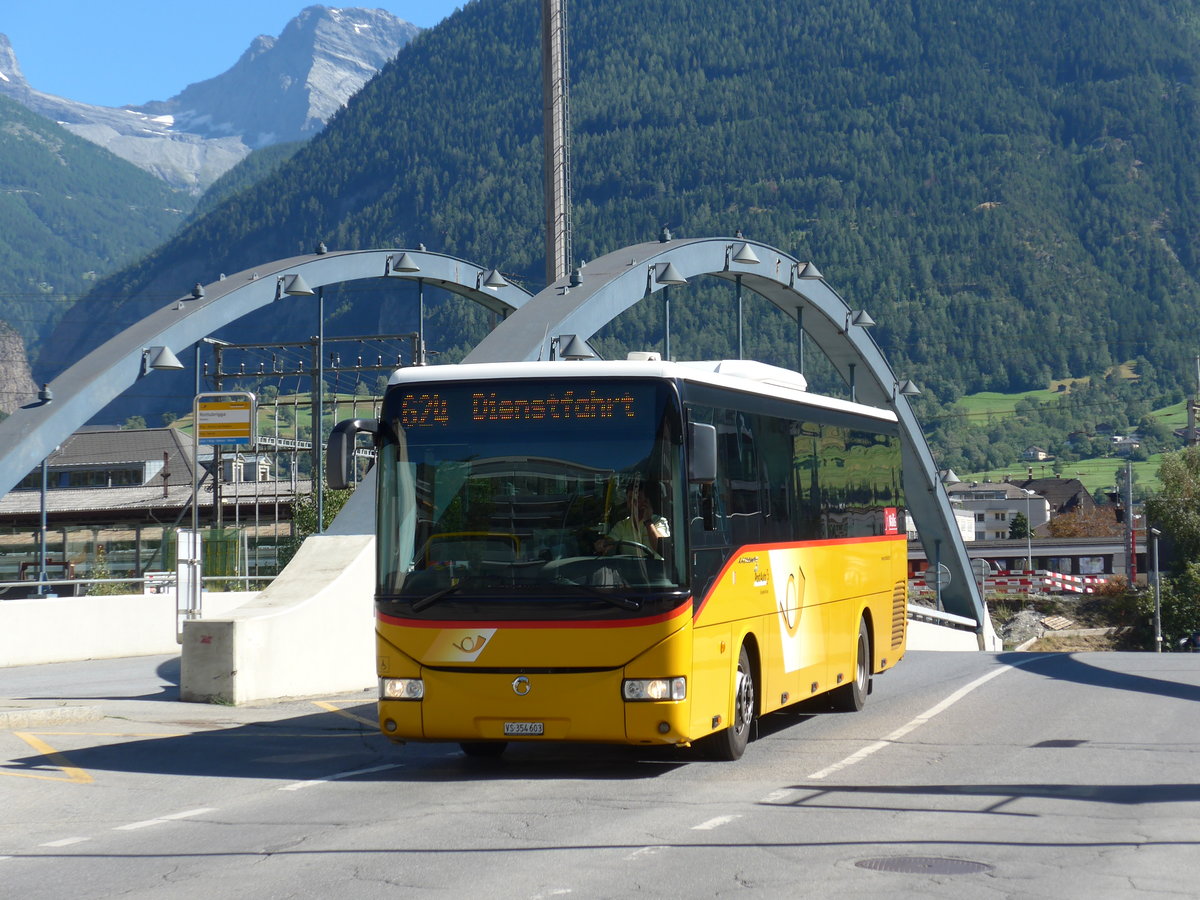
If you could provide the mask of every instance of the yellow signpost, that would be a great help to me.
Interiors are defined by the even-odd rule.
[[[254,445],[255,404],[253,395],[223,395],[225,399],[209,399],[214,395],[201,395],[196,402],[196,432],[199,445]]]

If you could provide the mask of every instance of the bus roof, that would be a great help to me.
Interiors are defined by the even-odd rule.
[[[392,374],[388,385],[418,384],[439,381],[494,381],[548,378],[574,378],[597,379],[641,377],[685,381],[786,400],[814,407],[862,415],[895,423],[898,419],[892,411],[807,392],[803,375],[783,368],[746,360],[702,361],[677,361],[645,360],[571,360],[440,365],[400,368]]]

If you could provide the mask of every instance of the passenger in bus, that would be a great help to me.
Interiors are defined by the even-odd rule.
[[[622,542],[634,543],[645,547],[657,553],[661,539],[670,537],[669,527],[666,519],[655,514],[644,486],[639,482],[629,484],[626,493],[628,516],[614,524],[607,534],[596,541],[595,552],[600,555],[608,555],[619,551],[619,547]]]

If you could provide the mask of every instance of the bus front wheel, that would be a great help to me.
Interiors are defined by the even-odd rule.
[[[704,748],[709,759],[724,761],[738,760],[742,755],[748,743],[755,715],[755,684],[748,651],[743,643],[740,650],[734,685],[734,717],[729,726],[705,739]]]
[[[869,690],[871,662],[869,631],[865,619],[860,619],[858,634],[855,651],[854,674],[852,681],[837,688],[830,695],[830,703],[834,710],[846,712],[856,712],[864,707]]]

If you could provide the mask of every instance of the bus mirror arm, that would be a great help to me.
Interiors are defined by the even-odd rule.
[[[717,439],[715,426],[700,423],[688,422],[688,445],[690,451],[688,457],[688,478],[690,483],[705,484],[711,485],[716,479],[717,457]]]
[[[380,429],[380,422],[376,419],[350,419],[337,423],[333,428],[326,444],[325,471],[328,487],[333,490],[343,490],[349,488],[354,480],[354,460],[355,438],[360,433],[365,432],[377,435]]]

